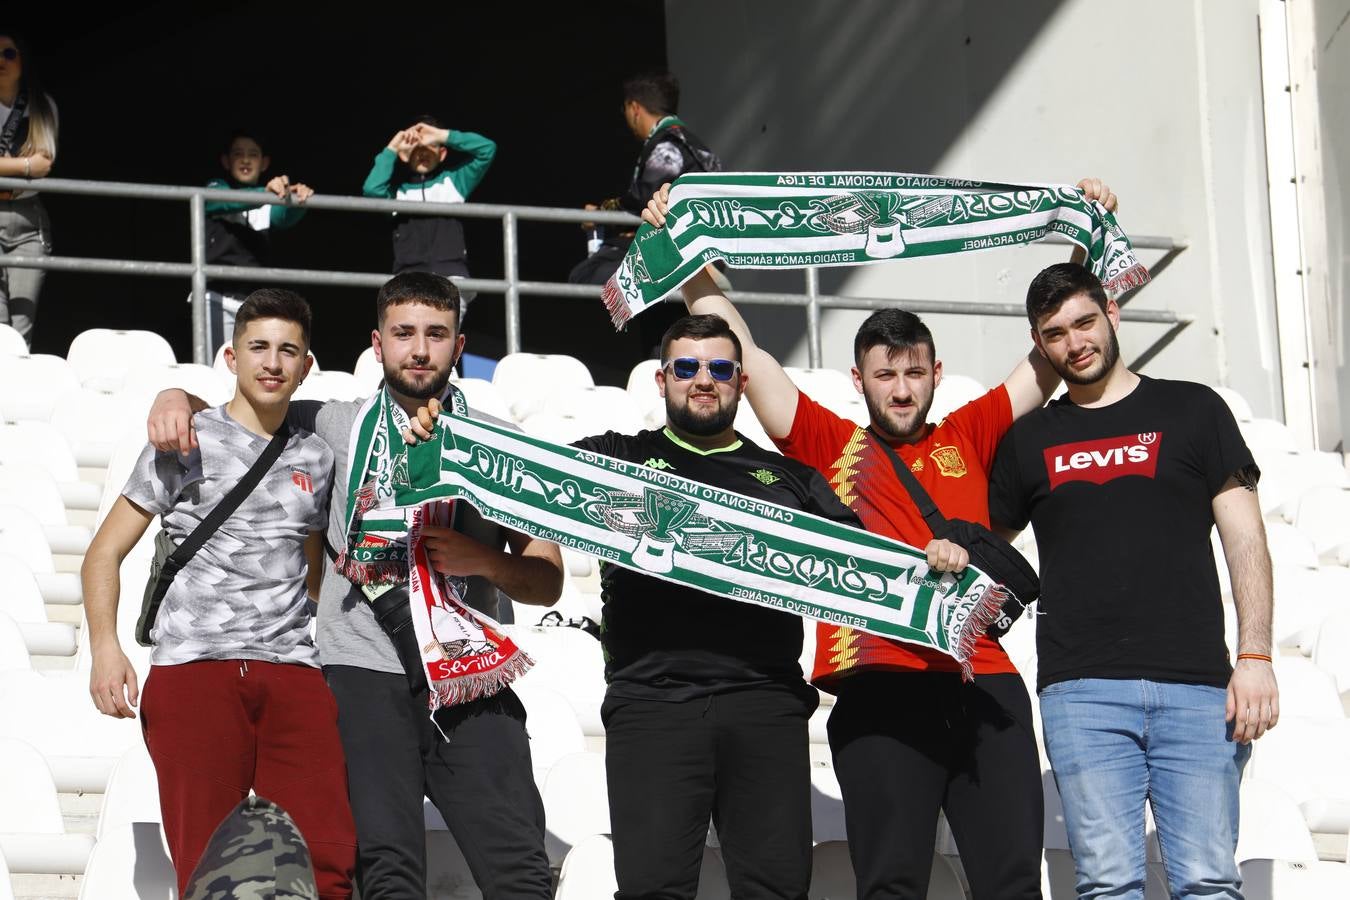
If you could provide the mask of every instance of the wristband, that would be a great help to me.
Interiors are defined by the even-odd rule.
[[[31,178],[31,156],[27,156],[25,159],[25,178]]]
[[[1272,662],[1272,658],[1268,655],[1252,653],[1239,653],[1237,656],[1237,660],[1242,661],[1240,660],[1248,659],[1264,661],[1268,663]]]

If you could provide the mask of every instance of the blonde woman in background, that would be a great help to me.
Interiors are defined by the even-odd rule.
[[[0,33],[0,176],[36,179],[49,175],[56,155],[57,113],[54,101],[39,88],[25,42],[19,35]],[[14,327],[31,346],[33,325],[44,272],[38,269],[3,267],[7,255],[38,256],[50,253],[50,225],[36,190],[0,191],[0,321]]]

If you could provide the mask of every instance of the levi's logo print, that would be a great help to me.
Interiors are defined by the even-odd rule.
[[[1124,476],[1155,477],[1162,436],[1162,432],[1147,432],[1103,439],[1058,445],[1044,450],[1044,458],[1051,491],[1067,482],[1084,481],[1100,485]]]

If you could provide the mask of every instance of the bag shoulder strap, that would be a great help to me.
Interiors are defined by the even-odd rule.
[[[866,432],[874,442],[879,445],[889,458],[901,484],[907,491],[934,535],[939,537],[948,530],[948,520],[940,511],[931,497],[892,447],[870,425]]]
[[[255,488],[262,478],[279,457],[290,436],[289,426],[284,420],[262,453],[241,479],[222,500],[173,552],[168,559],[174,571],[184,567],[188,562]]]

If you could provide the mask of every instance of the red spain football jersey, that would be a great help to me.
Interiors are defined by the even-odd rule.
[[[841,500],[857,513],[868,530],[922,548],[932,540],[932,533],[897,477],[890,459],[856,423],[840,417],[801,393],[789,436],[774,442],[786,456],[807,463],[823,473]],[[1011,403],[1002,384],[934,424],[928,423],[924,437],[917,442],[893,447],[946,516],[988,525],[988,476],[999,441],[1012,423]],[[960,671],[956,661],[939,651],[878,637],[844,626],[819,623],[812,680],[825,690],[838,678],[862,670],[933,671]],[[975,674],[1013,674],[1017,670],[997,642],[982,636],[972,660]]]

